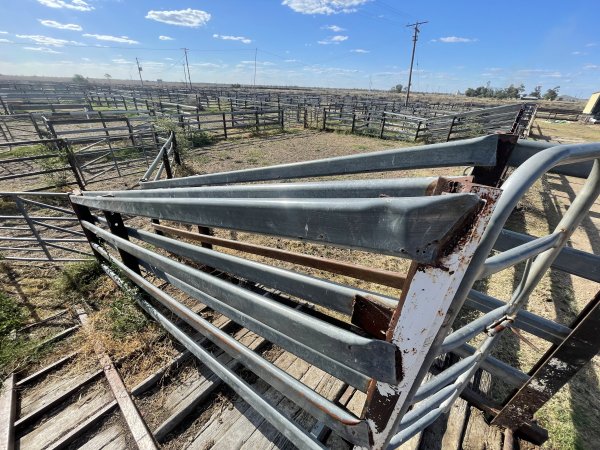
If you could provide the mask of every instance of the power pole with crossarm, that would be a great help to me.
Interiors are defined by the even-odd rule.
[[[411,87],[413,67],[415,53],[416,45],[418,38],[418,34],[420,31],[419,27],[420,25],[428,23],[428,21],[421,22],[417,21],[416,23],[407,25],[407,27],[414,27],[413,41],[413,45],[411,59],[410,67],[409,76],[405,106],[408,106]]]

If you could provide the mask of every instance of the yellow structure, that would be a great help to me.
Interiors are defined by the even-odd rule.
[[[600,92],[597,92],[592,94],[585,107],[583,111],[583,114],[588,114],[592,115],[596,114],[600,114]]]

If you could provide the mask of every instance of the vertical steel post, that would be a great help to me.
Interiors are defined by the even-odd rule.
[[[600,290],[594,298],[584,309],[572,325],[572,331],[561,343],[550,348],[531,371],[531,378],[512,396],[491,423],[511,429],[517,429],[532,420],[535,413],[549,400],[600,351]]]
[[[53,259],[48,249],[40,235],[32,220],[28,214],[20,198],[15,195],[12,197],[19,211],[22,215],[27,223],[32,233],[36,239],[40,247],[43,251],[49,261],[52,261]]]

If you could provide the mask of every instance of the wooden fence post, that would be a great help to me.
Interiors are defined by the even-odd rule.
[[[453,117],[448,133],[446,142],[447,140],[447,143],[450,139],[456,119],[456,116]]]
[[[418,124],[417,129],[416,131],[414,140],[416,141],[418,139],[422,124],[422,121],[419,121]]]
[[[223,130],[224,134],[224,138],[227,139],[227,127],[226,114],[224,111],[222,114]]]
[[[382,113],[382,118],[379,137],[381,140],[384,136],[385,127],[386,123],[386,119],[385,112]]]

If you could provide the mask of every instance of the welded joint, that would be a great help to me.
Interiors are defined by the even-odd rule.
[[[497,321],[490,325],[485,329],[487,335],[492,337],[500,333],[506,329],[511,328],[514,323],[516,316],[509,315],[505,315],[505,316],[501,318]]]

